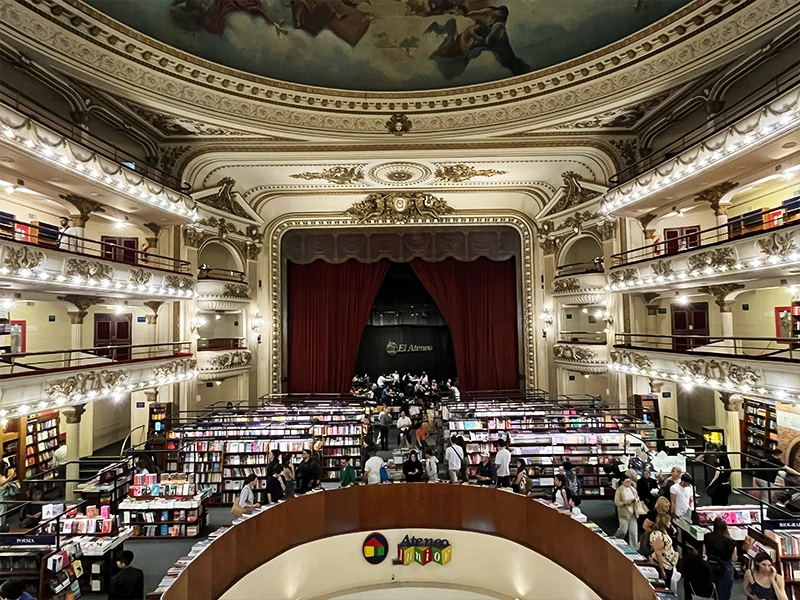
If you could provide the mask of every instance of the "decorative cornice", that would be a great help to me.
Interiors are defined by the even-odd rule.
[[[580,183],[582,180],[581,176],[571,171],[567,171],[561,174],[564,184],[560,189],[562,193],[560,197],[548,214],[556,214],[589,201],[601,195],[601,193],[594,190],[589,190],[582,187]]]
[[[437,221],[444,215],[451,214],[453,210],[446,201],[427,193],[406,191],[402,192],[378,193],[370,194],[365,200],[354,203],[352,207],[344,213],[361,223],[371,222],[400,224]]]
[[[198,198],[197,202],[218,210],[237,216],[249,219],[252,218],[239,203],[235,199],[232,194],[233,188],[236,182],[233,178],[228,177],[224,177],[217,183],[220,187],[219,191],[213,196],[209,196]]]
[[[82,372],[53,382],[45,388],[45,394],[52,399],[62,399],[77,400],[85,398],[89,399],[99,395],[107,395],[111,390],[119,387],[127,380],[129,375],[127,371],[102,369]],[[78,423],[81,417],[78,416]]]
[[[363,93],[318,89],[275,81],[229,69],[183,53],[125,27],[77,0],[50,0],[37,4],[26,0],[0,7],[0,22],[13,31],[14,39],[25,39],[37,49],[97,71],[99,77],[116,79],[121,85],[152,92],[178,104],[231,115],[240,122],[255,121],[329,131],[386,132],[386,112],[412,115],[415,133],[486,127],[486,117],[494,124],[536,117],[578,105],[592,103],[643,84],[652,85],[654,78],[680,75],[715,59],[720,52],[740,47],[751,37],[792,18],[793,0],[743,0],[737,3],[714,0],[698,0],[631,37],[580,58],[531,74],[493,83],[443,90],[405,93]]]
[[[708,202],[714,212],[715,216],[726,215],[727,207],[719,203],[727,193],[738,187],[739,183],[735,182],[726,181],[701,191],[695,198],[694,202]]]

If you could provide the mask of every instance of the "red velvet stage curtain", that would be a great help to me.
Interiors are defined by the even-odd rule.
[[[389,260],[368,264],[350,260],[336,265],[318,260],[306,265],[288,263],[288,389],[290,393],[348,393],[354,372],[360,341],[372,306],[389,266]]]
[[[452,338],[460,388],[465,391],[505,389],[519,389],[517,329],[516,282],[515,260],[495,261],[482,257],[470,262],[461,262],[451,258],[438,262],[428,262],[418,259],[411,261],[412,268],[434,300],[448,324]]]

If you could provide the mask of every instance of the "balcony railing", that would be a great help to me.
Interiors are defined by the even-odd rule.
[[[746,337],[727,337],[696,335],[684,336],[619,333],[616,334],[614,347],[644,350],[653,350],[665,352],[689,352],[696,354],[727,356],[759,360],[800,361],[800,338]]]
[[[735,103],[728,106],[714,117],[713,125],[705,122],[663,147],[652,152],[643,158],[610,177],[609,181],[612,187],[620,185],[657,166],[664,161],[682,153],[686,149],[728,127],[756,109],[769,103],[800,82],[800,62],[796,61],[775,77],[770,78],[766,83]]]
[[[180,273],[189,273],[191,264],[186,261],[149,253],[130,247],[73,235],[61,232],[59,228],[51,224],[36,222],[29,223],[0,216],[0,239],[11,240],[17,243],[55,250],[72,254],[97,258],[113,262]]]
[[[607,342],[606,334],[602,332],[571,332],[560,331],[559,333],[558,342],[588,344],[605,345]]]
[[[147,164],[139,157],[135,156],[95,135],[86,128],[75,125],[47,108],[34,99],[10,87],[6,84],[0,84],[0,101],[12,107],[27,117],[46,126],[61,135],[81,145],[85,146],[100,155],[119,164],[124,164],[132,168],[138,173],[156,181],[177,191],[182,190],[182,181],[170,173],[155,166]]]
[[[246,338],[202,338],[197,340],[197,348],[199,351],[204,350],[217,350],[240,349],[246,349]]]
[[[246,277],[245,273],[240,271],[209,267],[206,265],[200,265],[198,269],[198,280],[203,280],[207,279],[228,281],[240,283],[246,283]]]
[[[616,254],[612,256],[612,268],[633,263],[676,255],[753,235],[757,235],[769,231],[776,231],[800,224],[800,195],[783,201],[778,207],[758,209],[730,218],[726,224],[681,236]]]
[[[564,265],[557,267],[556,277],[592,273],[604,273],[603,260],[601,256],[591,261],[581,262]]]
[[[0,354],[0,379],[5,379],[22,376],[39,375],[67,369],[84,369],[94,366],[103,366],[149,360],[186,356],[191,356],[191,342],[174,342],[170,343],[138,345],[110,345],[79,349],[70,349],[51,351]]]

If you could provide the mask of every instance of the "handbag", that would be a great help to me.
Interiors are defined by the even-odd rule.
[[[648,512],[647,506],[645,504],[642,500],[636,500],[635,503],[634,508],[636,516],[646,515]]]
[[[692,585],[689,581],[688,586],[689,584],[690,598],[686,600],[717,600],[716,586],[712,584],[713,588],[712,595],[710,596],[701,596],[695,593]]]

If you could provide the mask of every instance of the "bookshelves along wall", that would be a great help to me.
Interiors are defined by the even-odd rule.
[[[446,435],[463,435],[467,444],[467,453],[474,473],[482,452],[493,452],[501,431],[508,432],[511,440],[512,467],[517,458],[524,458],[532,474],[531,479],[536,493],[543,496],[549,492],[555,484],[554,477],[563,462],[569,459],[581,481],[584,496],[607,496],[611,494],[610,479],[603,471],[603,465],[626,454],[626,442],[628,450],[640,443],[619,429],[610,417],[597,408],[576,409],[551,407],[535,408],[529,403],[525,408],[519,406],[482,408],[463,410],[451,408]]]
[[[48,411],[34,415],[30,415],[23,421],[25,433],[25,454],[23,458],[25,469],[24,478],[28,479],[37,476],[44,471],[51,469],[54,465],[54,453],[59,441],[59,416],[57,412]],[[53,486],[46,486],[46,490]]]
[[[767,400],[744,397],[744,435],[742,451],[745,455],[744,466],[759,467],[764,467],[765,465],[747,455],[752,455],[762,458],[766,458],[771,450],[777,449],[777,416],[774,402]]]

